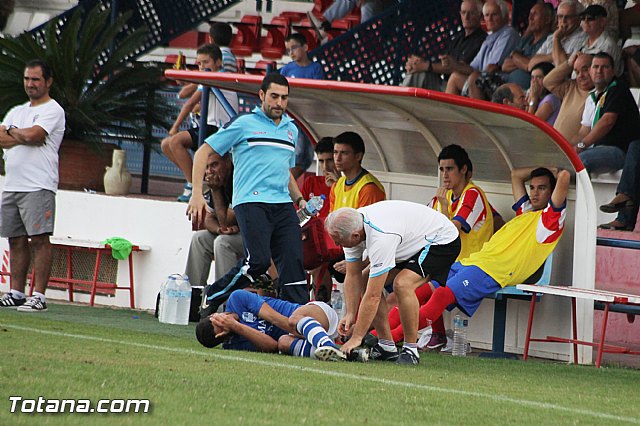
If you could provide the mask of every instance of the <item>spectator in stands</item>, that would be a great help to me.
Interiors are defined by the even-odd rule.
[[[514,83],[506,83],[497,88],[494,93],[491,100],[492,102],[509,106],[519,109],[524,110],[526,109],[526,96],[522,88],[518,85]]]
[[[315,151],[319,170],[322,174],[318,176],[311,176],[306,179],[301,189],[302,196],[307,200],[314,196],[321,195],[325,195],[325,202],[317,217],[323,222],[326,217],[329,213],[330,205],[329,201],[331,188],[338,179],[339,175],[335,168],[333,157],[334,144],[332,137],[324,137],[316,144]],[[332,283],[331,276],[327,271],[326,264],[310,271],[314,283],[316,283],[316,292],[315,299],[326,302],[330,300],[332,288]]]
[[[177,118],[169,132],[169,136],[162,140],[161,148],[166,157],[179,167],[186,179],[183,194],[178,197],[179,202],[188,202],[191,196],[193,187],[192,176],[193,161],[189,149],[197,150],[199,141],[199,128],[192,128],[188,130],[180,131],[180,126],[192,111],[200,106],[201,92],[202,88],[194,84],[189,84],[182,89],[178,96],[182,98],[189,98],[184,104]],[[201,71],[208,69],[214,72],[220,71],[222,66],[222,54],[219,48],[211,43],[198,48],[196,63]],[[206,135],[209,136],[213,134],[231,118],[215,95],[211,94],[209,99]],[[237,113],[238,107],[238,100],[236,92],[221,91],[226,100]]]
[[[441,91],[446,85],[446,81],[451,73],[457,71],[461,64],[468,66],[478,52],[487,35],[481,28],[482,10],[482,2],[478,0],[464,0],[460,7],[460,15],[463,31],[455,35],[449,40],[447,48],[443,54],[439,56],[440,62],[430,61],[416,55],[410,56],[405,65],[406,76],[401,86],[415,87]],[[441,79],[444,75],[445,80]]]
[[[614,40],[618,41],[619,29],[619,18],[618,7],[615,0],[579,0],[582,5],[587,8],[593,5],[601,6],[606,10],[607,14],[607,19],[606,23],[605,28],[608,33]]]
[[[585,167],[589,173],[603,173],[612,172],[623,168],[626,152],[631,141],[640,139],[640,116],[637,105],[627,85],[615,77],[613,58],[604,51],[595,55],[589,72],[596,88],[587,97],[581,123],[581,127],[573,142]]]
[[[446,216],[424,205],[404,201],[388,200],[358,209],[342,208],[330,213],[326,221],[327,231],[336,244],[343,246],[347,263],[345,290],[346,314],[339,324],[339,334],[351,337],[340,349],[347,354],[361,344],[371,325],[375,326],[381,338],[390,343],[378,342],[383,350],[379,360],[395,360],[397,364],[414,365],[420,363],[417,349],[418,311],[419,306],[415,291],[430,279],[440,282],[445,281],[451,265],[459,254],[461,244],[458,230]],[[399,355],[391,339],[387,315],[388,311],[383,293],[389,271],[396,267],[400,269],[393,282],[401,319],[405,332],[403,348]],[[363,256],[366,249],[371,265],[368,281],[365,285],[362,274],[364,267]]]
[[[205,172],[205,180],[210,189],[205,195],[208,207],[204,221],[204,229],[196,231],[192,236],[186,264],[185,273],[189,278],[192,285],[206,285],[210,270],[212,258],[214,262],[214,275],[216,281],[225,274],[244,257],[244,250],[239,229],[232,210],[228,210],[229,223],[227,227],[221,227],[215,214],[214,195],[222,197],[222,205],[217,208],[227,208],[232,200],[233,180],[233,164],[229,152],[223,158],[214,152],[209,155]]]
[[[626,68],[628,75],[629,85],[636,88],[640,87],[640,50],[638,46],[640,43],[638,40],[627,40],[627,41],[623,50],[623,55],[625,62]]]
[[[385,189],[376,177],[362,167],[362,162],[365,152],[364,140],[355,132],[343,132],[334,139],[334,161],[336,169],[342,175],[332,187],[330,194],[330,212],[345,207],[360,208],[384,200],[386,196]],[[336,273],[336,278],[341,282],[346,271],[346,262],[342,260],[332,265],[332,273]]]
[[[565,170],[557,171],[557,182],[553,172],[545,168],[521,168],[512,170],[512,184],[516,216],[497,232],[493,236],[480,250],[457,262],[453,265],[446,280],[446,286],[432,279],[435,289],[427,303],[420,308],[417,330],[423,328],[439,317],[448,306],[454,305],[468,316],[473,316],[483,299],[504,287],[523,283],[541,267],[552,252],[560,238],[564,229],[566,202],[570,181],[570,174]],[[530,195],[527,195],[524,183],[529,180]]]
[[[463,94],[468,90],[468,96],[478,99],[488,99],[476,82],[483,73],[492,75],[498,73],[505,59],[515,48],[520,38],[517,32],[508,24],[509,16],[508,8],[503,0],[488,0],[483,7],[483,13],[489,34],[483,43],[478,53],[468,66],[460,65],[459,69],[452,73],[447,84],[446,92],[453,94]]]
[[[543,85],[553,94],[561,99],[561,105],[554,126],[568,141],[572,141],[578,133],[586,99],[594,86],[589,72],[591,66],[592,56],[588,54],[584,54],[580,52],[575,52],[570,56],[568,61],[563,62],[548,73],[543,80]],[[575,73],[576,79],[571,79],[572,73]]]
[[[632,35],[631,32],[631,27],[640,26],[640,4],[638,4],[638,0],[631,0],[636,5],[620,11],[619,19],[620,39],[625,40],[630,39]]]
[[[298,137],[298,131],[290,117],[285,113],[289,97],[289,85],[287,79],[279,73],[271,73],[264,76],[259,93],[261,104],[250,113],[238,116],[217,133],[209,137],[196,153],[193,166],[194,190],[187,212],[193,223],[200,224],[205,217],[206,202],[202,194],[202,182],[208,154],[214,151],[222,155],[232,150],[234,167],[233,209],[242,235],[246,258],[228,272],[224,277],[205,287],[201,315],[205,317],[214,312],[233,290],[271,280],[266,273],[273,259],[279,274],[279,298],[297,303],[306,303],[309,299],[303,262],[301,233],[299,223],[292,200],[302,209],[306,204],[290,171],[294,164],[294,152]],[[226,211],[215,209],[220,225],[227,226]]]
[[[614,221],[599,226],[603,229],[626,230],[633,230],[637,219],[639,192],[639,185],[638,166],[640,163],[640,139],[636,139],[630,143],[626,154],[621,176],[619,183],[617,187],[616,194],[612,201],[604,205],[600,206],[600,210],[606,213],[618,213],[617,217]]]
[[[550,5],[538,2],[531,8],[528,19],[528,25],[526,30],[516,47],[504,61],[501,68],[503,73],[506,73],[505,78],[505,82],[518,84],[524,89],[528,89],[530,85],[531,79],[529,64],[531,59],[537,52],[542,45],[550,37],[552,37],[552,28],[554,21],[553,10]]]
[[[331,28],[331,23],[336,20],[343,18],[353,11],[358,6],[360,7],[361,23],[364,23],[380,13],[393,2],[386,0],[336,0],[323,12],[322,21],[308,11],[307,16],[318,37],[318,39],[323,45],[328,39],[327,33]]]
[[[311,60],[308,55],[308,46],[306,38],[301,33],[293,33],[288,36],[285,41],[286,50],[292,61],[287,64],[280,69],[280,73],[286,77],[297,78],[318,79],[320,80],[325,79],[325,75],[320,64]]]
[[[579,15],[584,9],[582,5],[576,0],[563,0],[558,7],[556,16],[558,24],[552,38],[548,38],[539,49],[536,55],[529,61],[529,70],[539,63],[544,62],[552,62],[556,68],[566,62],[569,56],[575,52],[579,51],[583,45],[587,37],[580,25],[580,19]]]
[[[196,337],[203,346],[212,348],[222,343],[224,349],[264,352],[280,352],[296,356],[316,358],[322,360],[330,360],[347,359],[339,350],[331,338],[336,332],[338,323],[338,316],[334,309],[324,302],[314,301],[301,305],[278,299],[263,297],[245,290],[237,290],[230,294],[224,313],[215,313],[201,320],[196,328]]]
[[[42,312],[47,310],[45,294],[51,272],[53,251],[50,240],[55,224],[55,194],[58,188],[58,153],[65,131],[65,113],[61,106],[49,96],[54,77],[49,65],[39,59],[26,62],[23,73],[24,89],[29,101],[10,110],[0,124],[0,147],[3,151],[6,172],[2,194],[0,235],[9,240],[9,254],[11,266],[11,290],[0,299],[0,308],[15,308],[24,312]],[[33,296],[27,299],[25,293],[26,279],[31,263],[33,268],[35,284]]]
[[[606,30],[607,22],[607,10],[602,6],[596,4],[588,7],[580,14],[581,23],[584,32],[588,35],[580,50],[584,53],[593,54],[601,52],[606,52],[613,58],[615,65],[614,71],[619,77],[622,73],[621,50],[617,43],[617,39],[613,38]]]
[[[216,22],[210,25],[209,33],[211,38],[211,42],[220,48],[222,55],[222,67],[225,72],[230,72],[237,73],[238,71],[236,58],[230,47],[233,35],[231,26],[227,23],[220,22]]]
[[[561,99],[554,94],[549,92],[543,85],[543,81],[546,75],[554,69],[553,64],[546,62],[541,62],[532,69],[531,76],[531,83],[526,102],[528,112],[547,122],[552,126],[554,125],[561,107]]]

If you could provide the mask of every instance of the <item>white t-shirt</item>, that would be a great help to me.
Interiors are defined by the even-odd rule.
[[[59,159],[57,154],[65,132],[65,114],[63,108],[54,100],[52,99],[44,104],[32,107],[29,102],[15,107],[8,112],[2,123],[6,127],[14,126],[20,129],[32,127],[36,125],[42,128],[47,133],[44,144],[40,146],[17,145],[4,151],[4,156],[6,175],[4,190],[12,192],[32,192],[45,189],[57,192],[59,179],[58,168]]]
[[[590,94],[586,99],[581,121],[581,125],[586,127],[593,128],[593,121],[595,117],[596,110],[596,106],[592,96]]]
[[[455,240],[459,235],[457,228],[446,216],[424,205],[406,201],[392,200],[387,200],[357,209],[364,217],[365,241],[352,248],[344,248],[345,258],[348,262],[361,260],[366,248],[371,265],[370,277],[378,276],[395,267],[397,262],[404,262],[422,250],[431,246],[448,244]]]

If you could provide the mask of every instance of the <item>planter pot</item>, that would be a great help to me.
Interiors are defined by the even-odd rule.
[[[111,195],[125,195],[129,193],[131,182],[131,175],[126,168],[126,151],[119,149],[113,150],[112,167],[106,167],[106,171],[104,175],[104,183],[105,193]]]
[[[59,152],[60,163],[59,164],[59,175],[60,177],[59,188],[67,190],[82,190],[86,188],[100,192],[104,192],[103,178],[105,169],[109,164],[109,160],[112,156],[113,151],[117,149],[117,145],[111,144],[103,144],[103,153],[97,153],[86,143],[80,141],[64,139],[62,143]]]

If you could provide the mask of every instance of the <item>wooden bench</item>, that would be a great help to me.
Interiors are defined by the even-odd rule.
[[[599,348],[595,367],[600,368],[603,353],[622,353],[639,355],[640,351],[636,351],[620,346],[605,344],[606,332],[609,312],[618,312],[636,315],[640,315],[640,295],[636,295],[593,289],[585,289],[572,287],[550,286],[542,286],[522,284],[516,287],[523,291],[531,293],[539,293],[571,298],[572,314],[572,338],[568,339],[559,337],[549,336],[545,338],[531,338],[531,332],[535,311],[536,297],[531,300],[523,359],[527,360],[530,342],[545,342],[568,343],[573,344],[573,359],[576,364],[578,355],[577,345],[587,345]],[[576,302],[577,298],[594,301],[594,308],[604,310],[604,316],[600,334],[600,343],[577,340],[577,325]]]
[[[104,253],[108,255],[107,259],[111,259],[111,246],[98,241],[52,236],[50,240],[54,249],[54,258],[56,258],[56,251],[63,252],[59,262],[63,267],[53,267],[48,286],[54,288],[68,289],[69,302],[73,302],[74,290],[86,291],[90,293],[90,305],[94,306],[96,293],[114,294],[116,290],[124,290],[129,291],[131,308],[135,308],[133,256],[134,252],[149,251],[149,246],[134,244],[128,257],[129,275],[129,286],[118,286],[116,269],[108,281],[105,280],[103,271],[105,263]],[[92,271],[80,277],[78,273],[74,271],[74,263],[78,263],[78,257],[83,253],[88,253],[92,256],[91,263]],[[33,268],[27,277],[30,281],[30,295],[34,292],[35,284],[35,278]],[[0,275],[10,276],[10,271],[3,268]]]

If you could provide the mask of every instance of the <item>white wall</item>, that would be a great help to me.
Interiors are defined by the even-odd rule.
[[[190,223],[185,216],[186,204],[175,202],[137,198],[132,196],[126,197],[111,196],[73,191],[59,191],[56,199],[57,205],[55,231],[56,236],[68,236],[78,239],[87,239],[101,241],[107,238],[116,236],[125,238],[135,244],[148,245],[152,250],[134,254],[135,303],[137,308],[154,309],[157,292],[161,284],[170,273],[183,273],[192,232]],[[118,290],[115,297],[97,296],[96,303],[100,304],[129,307],[129,295],[127,291]],[[126,261],[118,261],[118,281],[121,285],[128,282],[128,267]],[[47,298],[67,300],[67,291],[47,290]],[[75,301],[88,302],[90,296],[76,292]],[[8,250],[7,239],[0,239],[0,250]],[[9,288],[8,283],[0,283],[0,290],[4,292]],[[2,176],[0,184],[5,183]]]

